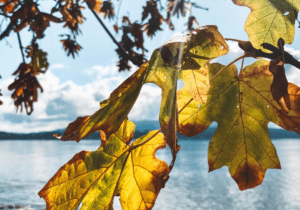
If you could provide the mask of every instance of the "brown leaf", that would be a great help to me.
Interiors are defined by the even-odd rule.
[[[36,43],[34,38],[31,45],[26,47],[27,57],[31,58],[31,62],[29,64],[21,63],[18,68],[13,74],[13,75],[17,76],[14,82],[11,83],[8,87],[9,90],[14,90],[11,97],[14,99],[14,104],[18,112],[19,107],[21,108],[20,111],[22,112],[24,106],[27,113],[29,116],[33,110],[33,102],[36,102],[38,99],[38,89],[40,89],[42,93],[43,91],[42,87],[39,83],[36,77],[39,73],[45,73],[49,65],[47,60],[46,53],[39,49]]]
[[[194,29],[193,24],[196,24],[198,26],[199,25],[198,22],[197,22],[195,17],[194,16],[190,16],[188,22],[187,26],[188,24],[188,30],[190,31]]]
[[[113,19],[115,15],[113,6],[111,2],[111,0],[107,1],[104,1],[100,11],[100,14],[104,15],[104,19],[105,18],[108,16],[109,19]]]
[[[6,5],[2,8],[2,11],[5,13],[13,13],[16,7],[19,2],[18,0],[13,1],[9,0],[0,0],[0,4]]]
[[[75,41],[77,40],[72,40],[69,35],[68,39],[60,40],[63,44],[64,49],[67,53],[67,55],[68,57],[71,53],[72,55],[72,57],[75,58],[75,52],[78,56],[78,52],[83,48]]]
[[[102,1],[100,0],[85,0],[85,3],[86,1],[88,5],[91,9],[97,11],[95,12],[100,12],[102,4]]]
[[[113,25],[115,31],[117,34],[120,28],[116,25]]]
[[[157,8],[157,4],[155,1],[152,0],[148,1],[146,7],[143,7],[142,20],[143,21],[147,18],[150,13],[151,15],[151,17],[147,23],[142,26],[146,28],[144,29],[147,33],[148,36],[152,37],[155,33],[158,30],[162,30],[160,27],[162,23],[163,19],[164,20],[162,16]]]
[[[269,69],[271,73],[272,73],[274,77],[271,87],[271,92],[274,100],[283,108],[287,111],[289,111],[291,108],[290,101],[288,93],[288,82],[285,74],[285,70],[283,64],[280,60],[280,58],[270,62]]]
[[[79,4],[73,3],[71,0],[70,4],[63,5],[65,6],[61,8],[60,11],[63,16],[63,20],[65,23],[66,24],[62,27],[67,27],[73,32],[76,34],[77,34],[80,32],[79,28],[79,24],[82,24],[84,19],[86,18],[82,15],[81,10],[85,8],[84,7],[77,5]]]
[[[167,6],[168,8],[167,7],[167,12],[174,16],[175,15],[177,14],[177,18],[179,18],[179,13],[181,13],[181,16],[184,17],[185,17],[186,13],[186,11],[189,11],[187,7],[186,8],[186,4],[185,0],[168,0],[169,2]]]

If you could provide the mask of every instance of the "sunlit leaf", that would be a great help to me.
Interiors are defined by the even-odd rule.
[[[168,178],[169,169],[167,164],[155,157],[155,153],[159,148],[164,148],[166,144],[163,138],[163,134],[156,131],[152,131],[130,144],[133,136],[135,126],[132,122],[125,120],[118,130],[118,131],[111,135],[109,140],[96,151],[92,152],[83,151],[77,154],[55,174],[39,193],[40,196],[44,198],[47,204],[47,210],[54,209],[68,210],[77,208],[82,201],[82,209],[86,210],[89,209],[112,209],[114,196],[119,195],[122,208],[130,210],[133,209],[152,209],[159,191],[163,188]]]
[[[85,0],[91,9],[96,10],[94,11],[100,12],[102,4],[103,4],[102,1],[103,0]]]
[[[228,47],[223,37],[218,31],[217,26],[204,26],[196,29],[186,36],[173,38],[155,51],[152,55],[149,66],[151,70],[147,79],[146,82],[151,82],[157,84],[162,90],[162,98],[159,119],[161,127],[167,142],[171,149],[174,159],[179,148],[177,144],[176,130],[177,122],[177,106],[176,97],[177,81],[179,77],[180,70],[184,70],[181,76],[185,84],[188,84],[190,91],[197,100],[203,100],[205,103],[207,90],[208,91],[209,86],[208,81],[208,69],[204,67],[205,63],[216,57],[226,54],[228,51]]]
[[[121,84],[118,88],[113,91],[108,99],[102,102],[101,109],[96,112],[91,116],[86,117],[82,118],[82,116],[68,126],[65,132],[60,138],[62,140],[75,140],[78,142],[83,138],[94,132],[99,130],[103,130],[108,137],[117,130],[123,121],[127,116],[139,94],[145,78],[149,72],[147,70],[148,64],[144,64],[132,75]]]
[[[245,0],[231,0],[236,4],[242,6],[246,6],[250,8],[251,12],[248,17],[244,27],[248,35],[250,41],[254,47],[258,49],[262,43],[268,43],[276,46],[278,38],[283,38],[286,44],[290,44],[293,42],[295,30],[294,27],[296,17],[300,7],[300,0]]]
[[[207,65],[203,65],[202,69],[196,70],[189,70],[181,71],[181,77],[189,93],[197,102],[201,104],[206,102],[207,98],[207,93],[209,89],[209,81],[208,77],[209,75],[209,71]]]
[[[288,91],[291,109],[287,113],[273,98],[271,92],[271,85],[273,81],[273,76],[269,69],[269,61],[259,60],[250,66],[246,67],[238,76],[236,67],[232,65],[219,74],[210,84],[207,101],[205,104],[198,105],[195,101],[191,103],[179,114],[180,133],[187,135],[191,134],[195,135],[204,130],[215,120],[218,124],[217,129],[209,144],[209,150],[208,159],[210,171],[214,170],[226,165],[241,190],[252,188],[262,183],[265,173],[268,168],[280,168],[280,163],[275,148],[270,139],[268,128],[268,123],[272,122],[286,129],[300,133],[300,91],[299,87],[293,84],[289,84]],[[191,98],[184,87],[179,93],[178,99],[180,109]],[[220,70],[223,66],[219,64],[208,65],[210,72],[210,78]]]

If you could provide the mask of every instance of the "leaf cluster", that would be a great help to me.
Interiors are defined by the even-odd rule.
[[[14,90],[11,97],[14,99],[14,104],[18,110],[19,107],[21,107],[21,112],[23,109],[23,104],[28,115],[32,113],[33,109],[33,102],[37,102],[38,98],[38,89],[40,89],[42,93],[43,91],[42,87],[39,83],[36,77],[41,73],[45,73],[47,71],[49,64],[47,60],[47,53],[40,50],[37,43],[33,42],[31,45],[27,46],[25,50],[27,54],[26,58],[27,57],[31,59],[30,63],[26,63],[24,62],[20,64],[17,70],[12,74],[16,76],[16,78],[13,83],[11,83],[8,87],[9,90]]]
[[[177,154],[180,150],[177,133],[187,136],[193,136],[206,130],[213,122],[217,122],[218,126],[209,144],[208,153],[209,172],[227,166],[230,174],[241,190],[249,189],[261,184],[268,169],[280,169],[281,165],[275,147],[271,141],[267,123],[272,122],[285,129],[300,134],[300,87],[287,81],[285,74],[284,64],[289,63],[299,68],[299,62],[284,50],[285,44],[293,42],[294,30],[290,30],[293,26],[300,7],[300,3],[293,1],[256,0],[252,1],[232,0],[235,4],[252,9],[244,26],[250,41],[244,41],[232,39],[224,39],[216,26],[210,25],[196,28],[182,37],[175,37],[154,51],[149,62],[142,63],[140,68],[111,93],[110,97],[100,103],[100,109],[90,116],[79,117],[69,125],[63,135],[57,138],[64,141],[74,140],[78,142],[94,132],[100,132],[101,142],[99,149],[92,152],[83,151],[77,154],[56,173],[38,194],[46,200],[47,209],[76,209],[82,202],[82,209],[113,209],[113,198],[119,195],[122,209],[152,209],[159,192],[165,185],[174,166]],[[159,115],[160,129],[151,132],[133,141],[134,124],[128,120],[128,116],[142,88],[145,83],[154,83],[162,89],[161,103]],[[144,50],[141,39],[141,25],[133,25],[126,16],[123,20],[123,32],[127,30],[122,39],[127,40],[130,34],[134,37],[134,41],[124,41],[122,46],[128,50],[134,46]],[[212,59],[227,54],[229,50],[226,41],[237,41],[245,53],[225,66],[219,63],[210,63]],[[148,1],[143,13],[143,17],[151,16],[148,22],[149,32],[152,18],[156,18],[154,30],[158,30],[161,18],[157,13],[157,1]],[[169,165],[155,157],[155,152],[167,145],[170,147],[173,159]],[[170,1],[168,12],[185,15],[185,1]],[[259,60],[244,68],[243,62],[248,56]],[[239,72],[234,63],[242,58],[242,65]],[[177,91],[177,83],[181,78],[185,86]],[[137,34],[131,28],[138,27]],[[97,4],[90,4],[93,8],[97,8]],[[123,62],[122,67],[128,68]]]
[[[39,39],[43,39],[45,30],[50,27],[50,23],[63,24],[63,28],[68,28],[71,33],[59,35],[66,38],[60,40],[63,45],[64,50],[68,56],[72,55],[73,59],[83,47],[77,42],[76,38],[81,32],[80,26],[86,18],[83,16],[82,11],[87,6],[110,36],[117,46],[116,51],[119,57],[119,61],[117,65],[119,67],[119,71],[130,70],[130,61],[135,65],[140,66],[147,61],[145,57],[147,51],[144,46],[144,32],[147,36],[152,38],[161,27],[163,21],[170,25],[170,29],[174,30],[174,26],[171,22],[170,5],[168,5],[167,14],[167,19],[163,18],[164,7],[159,8],[157,4],[162,2],[154,0],[145,1],[146,5],[143,9],[141,16],[141,21],[135,21],[132,23],[127,16],[124,16],[121,26],[118,26],[118,20],[119,12],[118,12],[114,28],[116,32],[123,31],[121,41],[116,41],[104,24],[98,15],[99,14],[110,20],[114,20],[115,16],[115,11],[114,4],[117,1],[107,0],[104,1],[100,0],[61,0],[55,1],[55,5],[47,11],[43,11],[42,3],[37,0],[0,0],[0,14],[3,18],[0,28],[3,24],[3,21],[8,21],[7,26],[0,34],[0,41],[9,36],[12,31],[18,34],[20,46],[20,50],[23,57],[23,63],[25,63],[24,49],[21,43],[20,32],[26,28],[32,32],[32,43]],[[186,4],[185,0],[178,2],[172,2],[173,6]],[[23,98],[20,102],[16,103],[17,111],[21,101],[28,101]],[[14,92],[11,98],[16,99],[16,95]],[[33,108],[31,101],[27,106]],[[121,2],[118,9],[120,10]],[[32,113],[30,111],[26,113]]]

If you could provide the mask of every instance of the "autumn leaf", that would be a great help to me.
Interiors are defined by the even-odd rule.
[[[288,82],[285,74],[284,63],[279,60],[281,59],[276,59],[278,60],[271,61],[270,64],[269,69],[271,73],[272,73],[274,77],[273,81],[271,85],[271,91],[273,99],[284,109],[288,112],[290,108],[291,109],[290,101],[288,93]],[[284,103],[282,103],[282,100],[284,100]]]
[[[95,12],[100,12],[102,4],[103,4],[102,1],[103,0],[85,0],[85,3],[86,1],[90,9],[97,11]]]
[[[63,17],[62,18],[65,23],[64,28],[67,27],[75,34],[78,35],[80,31],[79,26],[79,24],[82,24],[85,19],[85,18],[82,14],[81,10],[82,10],[86,7],[83,7],[77,4],[78,3],[73,3],[73,1],[71,0],[67,0],[65,5],[64,6],[60,8],[60,13],[61,13]],[[89,4],[88,4],[89,6],[91,5]],[[89,3],[88,1],[87,3]]]
[[[218,31],[217,26],[204,26],[194,30],[189,34],[183,37],[175,37],[153,52],[149,66],[151,70],[146,81],[157,84],[162,90],[162,98],[159,119],[162,130],[165,136],[166,141],[170,147],[173,155],[173,162],[179,149],[177,142],[176,132],[177,128],[177,104],[176,100],[177,80],[179,79],[180,69],[186,71],[182,71],[181,76],[185,84],[188,84],[193,95],[198,100],[206,100],[204,96],[208,90],[208,75],[207,68],[203,68],[199,70],[201,66],[204,66],[207,62],[216,57],[226,54],[228,51],[228,47],[224,39]]]
[[[77,42],[75,39],[71,39],[69,35],[68,34],[68,38],[67,39],[59,40],[62,42],[64,50],[65,51],[67,52],[67,56],[73,55],[72,56],[74,59],[75,57],[75,52],[78,56],[78,53],[82,48]]]
[[[0,6],[2,7],[3,6],[5,7],[1,8],[2,10],[4,13],[10,13],[14,12],[14,10],[18,4],[20,2],[17,0],[13,1],[9,0],[0,0]]]
[[[100,11],[100,14],[104,15],[104,19],[105,18],[108,16],[109,19],[113,19],[115,15],[113,5],[111,1],[111,0],[107,1],[104,1]]]
[[[190,31],[194,29],[193,24],[196,24],[198,26],[199,25],[195,17],[194,16],[190,16],[188,20],[187,26],[188,24],[188,30]]]
[[[208,65],[202,65],[204,66],[197,70],[189,70],[181,71],[181,77],[184,82],[184,84],[186,87],[188,92],[198,103],[203,104],[201,103],[206,103],[207,97],[207,93],[209,89],[210,85],[209,84],[209,77],[208,79],[209,73],[208,75],[209,70],[207,66]]]
[[[21,107],[20,111],[22,112],[23,108],[23,104],[28,115],[32,113],[33,109],[33,102],[36,102],[38,99],[38,89],[40,89],[42,93],[43,92],[43,88],[42,87],[39,83],[35,75],[32,70],[33,69],[31,64],[29,64],[21,63],[18,68],[13,74],[13,75],[17,75],[17,78],[8,86],[8,90],[14,90],[14,91],[11,96],[18,111],[18,108]]]
[[[96,151],[92,152],[83,151],[77,154],[55,174],[39,193],[40,197],[44,198],[47,204],[46,210],[57,209],[65,210],[76,209],[82,201],[82,209],[113,209],[113,203],[114,197],[119,195],[121,205],[123,210],[140,209],[152,209],[159,192],[164,186],[168,178],[169,169],[167,164],[155,157],[155,152],[161,148],[165,148],[166,144],[161,133],[157,131],[152,131],[131,143],[135,127],[134,123],[125,120],[117,131],[110,136],[109,140]]]
[[[150,0],[146,2],[146,6],[144,8],[143,6],[142,21],[143,21],[149,16],[147,15],[151,15],[151,17],[146,24],[143,25],[148,36],[153,37],[158,30],[162,30],[160,26],[161,26],[163,20],[164,20],[157,7],[157,3],[155,1],[151,0]]]
[[[70,123],[65,132],[60,138],[62,140],[75,140],[78,142],[83,138],[94,132],[99,130],[103,130],[108,137],[117,130],[123,121],[127,116],[139,94],[145,78],[148,73],[147,69],[148,65],[147,63],[140,67],[137,71],[128,78],[116,89],[111,93],[110,97],[106,100],[101,102],[101,109],[96,112],[91,116],[81,117],[72,123]]]
[[[247,67],[238,75],[236,67],[232,65],[227,68],[211,81],[206,104],[200,104],[193,101],[190,104],[186,105],[191,98],[185,87],[178,91],[178,101],[179,108],[186,106],[184,110],[179,114],[180,133],[186,135],[191,136],[203,131],[215,120],[218,124],[217,130],[210,141],[208,155],[209,171],[217,169],[223,166],[228,166],[231,175],[237,183],[241,190],[252,188],[262,183],[265,173],[268,168],[280,168],[280,163],[275,148],[270,139],[268,128],[268,123],[272,122],[288,130],[300,133],[300,90],[298,86],[290,83],[288,87],[288,91],[291,109],[288,113],[273,99],[271,92],[271,85],[273,81],[273,75],[269,70],[270,61],[260,60]],[[219,64],[209,64],[210,74],[211,79],[223,66]]]
[[[293,42],[295,31],[294,26],[297,13],[298,14],[300,6],[300,1],[286,0],[254,0],[250,1],[238,0],[231,0],[236,4],[240,6],[245,6],[250,8],[251,12],[248,17],[244,27],[248,35],[250,41],[255,48],[259,49],[261,44],[268,43],[273,45],[277,45],[277,41],[279,38],[283,38],[287,44],[291,44]]]
[[[220,56],[228,52],[228,48],[225,41],[218,31],[216,26],[205,26],[193,30],[192,33],[186,36],[172,39],[161,47],[154,51],[149,63],[143,65],[139,70],[126,80],[111,94],[109,99],[101,102],[101,109],[97,111],[94,115],[79,118],[68,126],[65,132],[60,138],[63,140],[76,140],[77,142],[81,139],[96,131],[101,130],[109,137],[112,133],[116,131],[122,122],[127,116],[135,101],[143,84],[148,82],[153,83],[162,88],[162,98],[159,119],[163,134],[165,135],[166,140],[172,151],[174,163],[179,148],[176,135],[177,125],[177,109],[176,96],[177,82],[181,67],[183,66],[185,70],[191,70],[189,64],[190,60],[194,60],[197,64],[199,68],[213,58]],[[203,90],[201,85],[197,85],[197,93],[205,94],[209,87]],[[187,76],[183,77],[184,83],[190,82]],[[207,72],[203,72],[203,78],[207,77]],[[207,84],[207,79],[202,82]]]

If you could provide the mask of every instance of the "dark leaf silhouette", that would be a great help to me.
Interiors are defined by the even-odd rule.
[[[65,23],[64,27],[68,27],[74,34],[78,34],[80,32],[79,25],[80,24],[82,24],[85,17],[82,15],[81,10],[85,8],[81,6],[76,3],[72,3],[74,2],[70,0],[68,0],[64,6],[60,8],[60,13],[62,14],[63,18],[63,20]]]
[[[114,10],[114,8],[111,2],[111,0],[107,1],[104,1],[100,11],[100,13],[104,15],[105,19],[107,16],[109,19],[113,19],[115,15]]]
[[[27,57],[32,59],[29,64],[24,63],[24,62],[20,64],[18,68],[13,74],[17,76],[14,82],[9,85],[8,89],[12,91],[13,89],[14,91],[11,96],[14,100],[14,104],[18,112],[20,106],[21,113],[23,110],[23,105],[28,115],[32,114],[33,108],[33,103],[38,101],[38,88],[43,92],[42,86],[38,83],[37,76],[41,73],[45,73],[48,68],[49,64],[47,60],[47,53],[46,53],[39,49],[36,43],[34,38],[31,45],[26,48]]]
[[[144,21],[150,14],[151,18],[148,21],[148,22],[143,25],[148,36],[153,37],[158,30],[162,30],[160,27],[162,23],[163,19],[164,20],[157,8],[157,4],[155,1],[151,0],[146,2],[148,3],[147,4],[144,8],[143,6],[142,21]]]
[[[169,15],[177,15],[177,18],[179,18],[179,14],[181,14],[181,16],[185,17],[187,11],[189,11],[189,10],[186,6],[186,4],[189,4],[185,1],[187,0],[167,0],[169,1],[167,10],[169,14],[168,18],[169,17],[171,16]]]
[[[199,25],[198,22],[197,22],[195,17],[194,16],[190,16],[187,24],[188,26],[188,31],[190,31],[194,29],[193,25],[194,23],[197,27]]]
[[[22,113],[23,109],[23,104],[28,115],[32,113],[33,109],[33,102],[37,102],[37,89],[40,89],[42,93],[44,91],[43,90],[41,86],[37,80],[35,75],[33,74],[32,73],[32,65],[23,63],[21,63],[19,67],[15,73],[12,75],[18,75],[17,79],[11,84],[9,85],[8,89],[10,90],[14,90],[11,97],[14,99],[14,105],[16,106],[17,112],[20,106],[21,108],[20,110]]]
[[[135,22],[132,24],[128,17],[124,16],[122,22],[123,23],[122,27],[123,33],[121,42],[119,42],[120,46],[123,47],[123,50],[118,48],[116,51],[118,54],[120,59],[118,63],[119,71],[130,70],[131,67],[128,62],[130,61],[129,55],[135,59],[139,61],[142,61],[142,63],[146,62],[145,56],[144,52],[147,51],[144,47],[144,39],[143,34],[142,27],[139,23]],[[143,53],[138,53],[137,50],[138,50],[141,49]],[[134,37],[133,41],[130,37]]]
[[[67,56],[73,55],[72,56],[74,59],[75,57],[75,52],[78,56],[78,52],[83,48],[76,42],[76,40],[71,39],[69,35],[68,34],[68,38],[63,40],[59,40],[63,43],[63,47],[66,52],[67,52]]]
[[[285,74],[284,63],[279,60],[281,59],[277,59],[275,60],[270,62],[269,69],[271,73],[272,73],[274,77],[271,87],[271,91],[273,98],[281,107],[287,111],[289,111],[291,108],[290,101],[288,93],[288,82]]]

